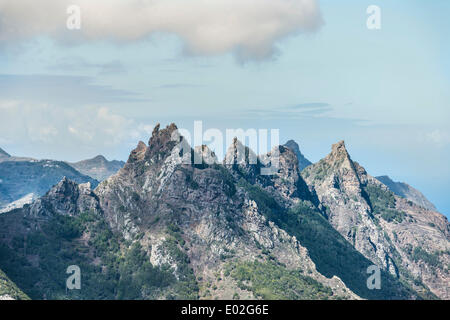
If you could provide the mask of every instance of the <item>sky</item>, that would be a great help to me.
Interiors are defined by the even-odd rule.
[[[13,155],[76,161],[102,154],[111,159],[125,160],[140,139],[147,142],[156,123],[167,124],[175,121],[178,127],[192,129],[195,120],[202,120],[204,128],[279,129],[281,143],[293,138],[299,143],[303,154],[312,161],[317,161],[330,152],[331,144],[344,139],[353,160],[358,161],[373,176],[388,174],[393,180],[406,182],[420,190],[445,214],[450,215],[450,80],[449,1],[390,0],[321,0],[157,0],[149,1],[127,0],[40,0],[0,0],[0,147]],[[80,6],[81,29],[67,29],[67,8],[73,4]],[[380,29],[367,29],[367,9],[371,4],[380,7]]]

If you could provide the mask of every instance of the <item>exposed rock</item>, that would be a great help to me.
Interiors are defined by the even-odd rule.
[[[53,187],[47,194],[23,209],[0,215],[0,243],[16,251],[21,257],[38,266],[43,254],[31,257],[26,252],[21,240],[29,235],[33,240],[44,241],[41,230],[48,230],[68,248],[83,252],[81,262],[94,266],[92,280],[107,274],[106,280],[118,279],[119,292],[126,285],[133,289],[134,268],[143,268],[145,276],[156,274],[163,280],[177,279],[174,286],[151,288],[144,285],[132,294],[133,298],[209,298],[230,299],[236,292],[243,298],[262,298],[261,294],[237,283],[233,275],[226,271],[231,266],[248,262],[273,263],[279,269],[299,272],[313,293],[315,280],[329,293],[327,298],[358,299],[363,298],[406,299],[434,296],[427,293],[427,286],[437,295],[444,298],[448,271],[437,264],[447,265],[449,228],[448,222],[439,215],[410,205],[406,200],[393,196],[385,186],[366,173],[363,167],[351,160],[343,142],[336,144],[326,158],[300,172],[298,159],[294,151],[284,146],[276,147],[269,154],[258,157],[235,138],[221,166],[214,155],[205,145],[192,149],[173,124],[161,129],[158,123],[147,145],[142,142],[131,153],[125,166],[103,182],[93,191],[86,185],[79,185],[65,178]],[[377,263],[394,276],[383,272],[384,286],[378,293],[366,288],[366,267]],[[423,252],[409,253],[406,241],[430,254],[435,250],[441,250],[433,265]],[[63,230],[56,229],[51,223],[61,218],[81,218],[77,220],[62,220]],[[67,252],[57,247],[50,255],[66,257]],[[97,256],[98,252],[117,249],[113,256]],[[51,276],[45,267],[38,272],[47,280]],[[274,169],[271,175],[260,174],[269,167]],[[200,156],[203,161],[195,164],[191,161]],[[407,271],[422,280],[408,278]],[[404,285],[396,277],[409,283],[411,288]],[[110,275],[108,268],[119,271]],[[386,207],[380,209],[386,196]],[[296,296],[301,299],[303,294],[297,291]],[[140,260],[140,265],[128,265]],[[123,262],[129,253],[130,260]]]
[[[219,164],[217,157],[214,152],[209,149],[207,145],[204,145],[200,146],[196,146],[194,150],[195,154],[199,155],[199,161],[194,162],[196,163],[205,163],[209,165],[215,164]],[[194,154],[194,158],[195,160],[195,156]]]
[[[56,214],[69,215],[74,215],[85,212],[92,212],[98,214],[101,212],[98,199],[91,189],[89,183],[79,185],[65,177],[44,196],[40,198],[27,208],[27,213],[32,216],[37,217],[45,217]]]
[[[79,183],[84,183],[89,182],[94,189],[98,185],[98,181],[88,176],[82,174],[65,162],[49,160],[19,160],[15,159],[6,161],[0,161],[0,210],[4,209],[8,205],[25,197],[32,194],[38,197],[44,195],[49,189],[60,181],[64,177]],[[20,202],[15,204],[23,203],[19,201]]]
[[[2,213],[7,212],[12,210],[21,208],[25,205],[27,204],[31,204],[32,202],[38,198],[36,194],[30,193],[19,199],[10,203],[7,205],[2,209],[0,209],[0,213]]]
[[[155,220],[169,222],[180,228],[185,242],[184,248],[196,276],[206,279],[216,272],[221,272],[229,259],[241,261],[253,261],[264,250],[270,250],[275,257],[291,268],[308,267],[311,276],[332,287],[336,295],[356,297],[339,279],[328,280],[318,273],[305,248],[285,232],[266,220],[258,210],[256,203],[248,198],[242,190],[236,187],[236,178],[244,176],[250,180],[258,180],[258,165],[247,163],[252,152],[235,139],[227,154],[224,167],[217,165],[194,166],[183,163],[183,156],[191,160],[191,150],[183,143],[183,139],[176,134],[176,126],[172,125],[161,130],[158,125],[154,131],[145,152],[145,157],[135,155],[143,153],[143,146],[133,152],[128,162],[121,171],[101,184],[95,191],[99,197],[106,216],[112,227],[120,231],[127,239],[132,239],[142,231],[145,235],[142,241],[149,250],[150,260],[155,264],[169,264],[177,271],[175,258],[163,254],[165,240],[168,236],[165,230],[165,223],[154,223]],[[285,147],[282,152],[282,169],[277,181],[284,177],[294,186],[283,191],[286,199],[291,194],[296,194],[295,185],[301,180],[295,155]],[[196,148],[197,153],[207,157],[214,156],[206,146]]]

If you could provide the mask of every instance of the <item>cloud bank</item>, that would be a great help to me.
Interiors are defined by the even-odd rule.
[[[0,142],[3,148],[8,149],[10,145],[23,148],[47,157],[53,154],[59,155],[63,154],[68,160],[75,160],[83,158],[82,153],[85,157],[93,156],[99,152],[111,151],[124,144],[135,145],[136,141],[150,135],[153,128],[147,123],[140,122],[117,113],[113,108],[102,105],[93,105],[76,108],[61,108],[55,105],[44,103],[30,103],[26,101],[0,99]]]
[[[272,56],[277,42],[289,36],[318,30],[323,23],[317,0],[127,0],[42,0],[38,1],[32,0],[0,0],[0,46],[31,39],[38,36],[49,36],[60,41],[89,41],[110,40],[124,42],[143,40],[156,33],[176,35],[184,42],[184,52],[194,55],[218,55],[231,52],[236,54],[239,59],[262,59]],[[65,27],[68,16],[66,11],[69,5],[78,5],[81,10],[81,30],[70,31]]]

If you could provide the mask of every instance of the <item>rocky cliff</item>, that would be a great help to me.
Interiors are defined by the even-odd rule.
[[[383,184],[368,174],[364,168],[350,158],[343,141],[334,145],[330,154],[319,162],[305,169],[302,174],[308,184],[312,186],[317,194],[321,203],[325,208],[328,221],[351,244],[366,257],[399,279],[406,281],[417,291],[427,295],[427,291],[444,299],[449,299],[448,285],[450,278],[448,267],[450,257],[449,224],[445,216],[418,206],[411,202],[397,196]]]
[[[415,207],[394,197],[394,207],[384,207],[386,187],[365,173],[364,169],[350,159],[343,143],[333,146],[333,152],[324,160],[307,168],[301,176],[296,153],[284,146],[276,147],[269,154],[258,157],[235,138],[221,165],[206,146],[191,148],[179,134],[176,126],[172,124],[163,129],[156,126],[148,143],[139,142],[124,167],[93,190],[89,186],[64,179],[58,183],[44,196],[32,204],[0,215],[0,268],[32,298],[147,299],[361,299],[408,299],[446,297],[443,291],[446,274],[439,264],[431,266],[427,259],[432,241],[441,243],[436,259],[440,263],[446,263],[443,252],[448,244],[448,223],[433,212],[434,227],[430,225],[423,231],[424,223],[432,220],[429,212],[417,212]],[[83,273],[83,291],[65,291],[65,269],[70,265],[79,265]],[[383,267],[381,290],[370,290],[367,286],[367,268],[375,263]],[[424,238],[417,238],[409,254],[403,243],[417,231],[422,229]],[[407,272],[422,275],[410,282]],[[400,230],[396,229],[403,221],[411,224]],[[270,167],[273,175],[264,174]],[[427,271],[433,267],[437,275]]]
[[[89,176],[98,181],[102,181],[108,178],[119,170],[124,166],[125,162],[116,160],[108,161],[103,155],[99,155],[93,158],[81,161],[74,163],[68,163],[70,165],[83,174]]]
[[[386,176],[380,176],[375,178],[388,187],[393,193],[410,201],[417,205],[429,210],[433,211],[437,211],[436,207],[418,190],[409,185],[405,183],[393,181],[390,177]]]

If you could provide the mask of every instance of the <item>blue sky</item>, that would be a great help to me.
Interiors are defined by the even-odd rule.
[[[306,1],[309,16],[298,15],[299,23],[281,7],[279,13],[286,16],[276,35],[248,32],[241,35],[240,24],[211,39],[209,34],[198,34],[177,26],[178,16],[173,17],[169,8],[164,9],[168,21],[176,21],[148,35],[136,36],[141,29],[131,30],[135,24],[112,24],[102,37],[90,30],[89,20],[80,31],[58,31],[60,17],[43,24],[34,23],[33,2],[23,0],[21,34],[15,36],[5,25],[0,31],[0,147],[13,154],[74,161],[103,154],[109,158],[125,159],[138,140],[147,141],[153,124],[175,122],[180,127],[191,128],[194,120],[202,120],[204,128],[279,128],[282,142],[292,138],[298,141],[304,154],[312,161],[317,161],[330,151],[331,144],[344,139],[353,159],[361,164],[373,175],[387,174],[396,180],[407,182],[420,190],[444,213],[450,213],[450,128],[450,43],[447,38],[450,27],[450,1],[393,1]],[[368,30],[366,26],[366,8],[373,3],[381,8],[381,30]],[[264,5],[241,29],[250,30],[273,10],[268,0],[264,0]],[[245,6],[229,6],[229,12],[246,17]],[[51,12],[58,12],[50,0],[40,3]],[[219,19],[223,17],[210,5],[205,12]],[[0,11],[0,18],[10,13]],[[315,2],[321,12],[315,11]],[[243,1],[252,5],[252,0]]]

